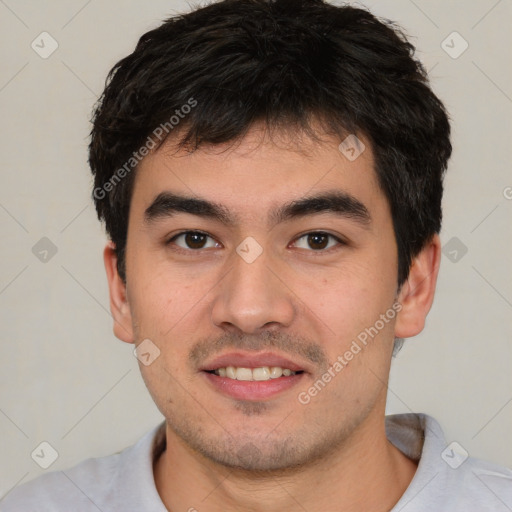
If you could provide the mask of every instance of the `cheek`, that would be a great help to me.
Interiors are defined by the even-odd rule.
[[[186,371],[184,365],[192,347],[197,340],[208,338],[211,334],[211,304],[219,278],[217,272],[213,271],[200,275],[196,272],[194,277],[176,268],[160,270],[155,266],[148,265],[148,268],[141,269],[131,287],[129,297],[136,339],[141,340],[149,338],[160,348],[161,354],[160,360],[168,370],[182,374]]]
[[[379,271],[375,262],[368,263],[360,262],[355,265],[344,268],[333,269],[330,276],[317,279],[308,278],[303,283],[302,296],[308,298],[305,302],[308,308],[322,320],[326,331],[330,331],[337,339],[346,341],[372,325],[391,307],[395,296],[395,288],[392,278],[384,273]]]
[[[393,281],[389,276],[382,280],[374,264],[367,265],[360,264],[350,270],[337,271],[337,281],[324,279],[317,283],[311,297],[319,297],[317,301],[313,298],[309,301],[309,306],[322,320],[323,343],[331,365],[337,364],[331,368],[337,377],[333,379],[332,394],[326,393],[322,399],[343,403],[348,407],[357,408],[358,397],[362,400],[373,400],[381,390],[383,384],[387,379],[394,336],[394,327],[396,312],[392,307],[395,295]]]
[[[201,294],[201,287],[197,284],[188,280],[184,283],[178,274],[160,271],[156,268],[140,268],[131,275],[135,278],[128,282],[128,297],[135,326],[138,337],[145,337],[159,339],[165,338],[179,323],[181,319],[185,319],[200,302]]]

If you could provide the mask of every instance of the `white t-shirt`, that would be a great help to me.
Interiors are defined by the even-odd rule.
[[[454,443],[447,446],[440,426],[433,418],[422,414],[405,414],[386,417],[386,431],[389,440],[408,457],[419,462],[416,473],[408,488],[391,512],[512,512],[512,471],[480,460],[469,458],[460,446]],[[167,512],[155,487],[152,467],[154,458],[161,453],[164,442],[165,429],[163,423],[149,432],[133,446],[117,454],[100,458],[86,460],[69,470],[48,473],[14,489],[0,502],[0,512]],[[201,511],[201,505],[197,504],[196,509]]]

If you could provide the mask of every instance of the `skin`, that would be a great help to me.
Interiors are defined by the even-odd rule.
[[[263,129],[255,125],[238,145],[203,146],[193,153],[171,151],[170,142],[141,161],[135,181],[129,218],[125,283],[118,277],[114,246],[109,243],[104,252],[116,337],[135,345],[148,338],[160,349],[160,355],[151,365],[139,365],[147,387],[166,420],[167,448],[154,464],[155,484],[168,510],[239,511],[309,510],[388,511],[398,501],[413,477],[417,466],[388,441],[385,434],[385,402],[394,337],[412,337],[421,331],[433,299],[440,257],[440,239],[435,235],[413,261],[408,280],[397,290],[397,251],[389,205],[377,182],[370,144],[363,138],[367,149],[352,163],[338,150],[339,138],[325,135],[321,144],[283,132],[271,140]],[[300,364],[306,370],[298,384],[267,400],[238,400],[220,393],[197,367],[212,357],[232,351],[234,347],[246,351],[272,350]],[[365,205],[372,219],[368,224],[330,212],[316,213],[270,225],[266,216],[273,207],[310,195],[333,190],[345,191]],[[215,201],[238,218],[232,226],[184,212],[145,222],[145,212],[157,195],[165,191]],[[371,326],[398,301],[402,310],[305,406],[297,395],[311,387],[362,331]],[[189,249],[183,236],[166,245],[173,236],[189,229],[209,233],[207,248]],[[250,265],[236,253],[237,246],[249,235],[264,249]],[[303,234],[324,231],[345,241],[330,239],[327,249],[313,249]]]

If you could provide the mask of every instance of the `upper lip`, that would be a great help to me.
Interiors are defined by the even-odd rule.
[[[279,367],[293,371],[306,371],[305,367],[283,356],[269,352],[252,353],[242,352],[231,352],[218,356],[200,368],[203,371],[212,371],[220,368],[224,368],[229,366],[251,368],[266,367]]]

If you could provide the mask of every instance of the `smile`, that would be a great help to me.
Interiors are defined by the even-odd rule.
[[[226,367],[222,367],[212,371],[215,375],[235,380],[244,381],[265,381],[279,378],[283,376],[288,377],[298,373],[287,368],[283,368],[278,366],[271,366],[273,367],[266,366],[254,368],[240,367],[228,366]]]

